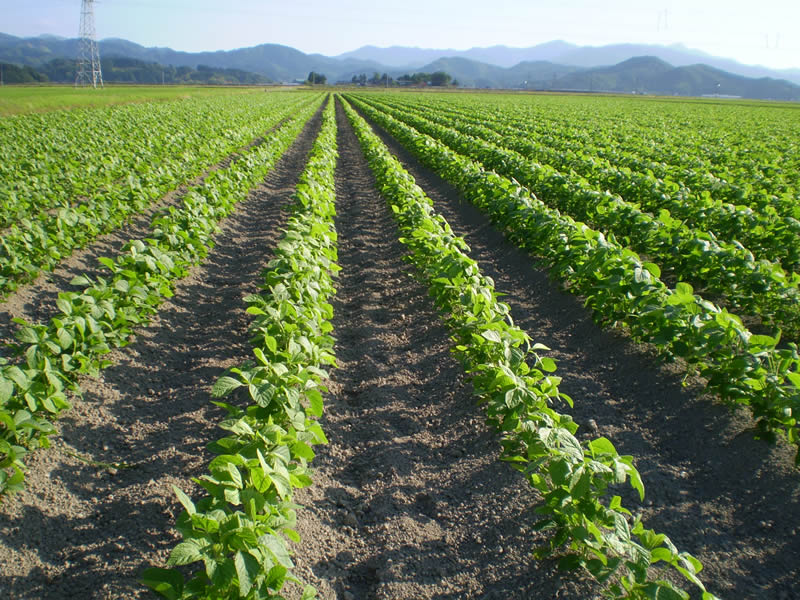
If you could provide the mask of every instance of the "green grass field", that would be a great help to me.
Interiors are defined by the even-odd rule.
[[[265,89],[261,87],[215,87],[193,86],[121,86],[116,85],[95,89],[86,87],[76,88],[72,86],[8,86],[0,87],[0,116],[38,112],[45,112],[54,110],[150,101],[163,101],[181,98],[242,93],[252,93]]]

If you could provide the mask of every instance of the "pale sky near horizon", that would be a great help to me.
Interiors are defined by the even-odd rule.
[[[763,0],[757,3],[738,0],[533,0],[406,0],[388,3],[377,0],[225,0],[99,0],[94,4],[97,38],[120,37],[145,46],[163,46],[190,52],[224,50],[270,43],[289,45],[302,51],[333,56],[368,44],[384,47],[393,45],[460,49],[497,45],[525,47],[559,39],[581,45],[628,43],[682,44],[710,54],[774,68],[800,68],[800,0]],[[50,34],[77,38],[82,0],[0,0],[0,32],[22,37]]]

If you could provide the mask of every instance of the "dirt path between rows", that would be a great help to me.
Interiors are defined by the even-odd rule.
[[[560,388],[575,400],[575,409],[566,409],[589,435],[589,420],[597,424],[598,434],[610,438],[622,454],[632,454],[643,477],[647,493],[642,511],[647,526],[668,534],[679,547],[696,555],[706,565],[702,578],[711,590],[726,599],[800,600],[800,473],[792,467],[794,451],[782,442],[777,447],[752,439],[752,421],[744,414],[731,415],[728,410],[701,396],[697,385],[682,386],[682,377],[674,367],[660,363],[646,346],[634,344],[620,333],[603,331],[594,324],[578,298],[561,292],[536,262],[505,241],[492,225],[452,187],[426,168],[383,131],[376,130],[459,235],[464,236],[483,272],[494,279],[516,321],[535,341],[547,344],[558,363],[558,374],[564,378]],[[628,493],[624,496],[629,507],[639,506],[638,497]]]
[[[388,208],[375,189],[375,182],[350,126],[340,109],[338,114],[340,159],[337,170],[337,223],[341,271],[334,303],[337,368],[333,373],[323,424],[331,444],[320,449],[314,463],[314,485],[297,496],[306,508],[298,513],[303,541],[297,548],[298,573],[319,588],[323,599],[337,599],[590,598],[591,594],[576,578],[559,573],[551,564],[530,560],[526,552],[537,538],[529,533],[535,497],[515,471],[497,463],[499,446],[495,434],[488,430],[460,366],[451,355],[448,335],[423,287],[412,277],[413,268],[403,261],[404,250]]]
[[[178,284],[174,298],[162,305],[156,319],[128,347],[114,354],[115,365],[104,371],[99,379],[81,382],[86,395],[58,424],[63,435],[55,440],[54,448],[33,453],[29,462],[28,489],[0,505],[0,598],[29,599],[111,599],[153,597],[136,579],[147,566],[163,566],[175,542],[174,519],[180,511],[171,485],[190,490],[189,477],[201,475],[210,457],[204,445],[220,436],[216,425],[224,414],[210,404],[210,387],[224,369],[240,363],[251,354],[246,331],[251,319],[244,311],[243,297],[256,291],[260,272],[270,257],[286,218],[284,210],[321,124],[320,111],[267,178],[221,226],[222,231],[206,261]],[[126,462],[135,466],[128,469],[102,469],[77,460],[70,452],[107,463]]]

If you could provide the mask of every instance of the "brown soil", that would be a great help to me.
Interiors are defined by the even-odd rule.
[[[323,425],[331,444],[316,449],[314,486],[298,493],[301,543],[296,545],[297,574],[317,586],[323,599],[595,598],[601,590],[581,574],[559,572],[553,561],[535,561],[528,551],[545,539],[530,530],[537,496],[514,470],[498,461],[497,434],[487,429],[462,369],[449,353],[449,337],[427,295],[404,260],[394,224],[350,128],[340,111],[337,181],[340,272],[334,319],[338,368],[332,374]],[[28,489],[0,506],[0,598],[152,598],[135,580],[145,567],[163,565],[176,540],[172,527],[180,509],[170,485],[188,490],[209,459],[203,445],[217,437],[218,410],[210,407],[208,390],[219,373],[249,355],[241,297],[253,290],[280,232],[281,210],[302,168],[318,118],[260,189],[226,222],[208,261],[180,284],[176,294],[134,344],[115,355],[116,363],[95,382],[85,382],[86,397],[59,423],[63,434],[54,448],[32,455]],[[704,581],[723,598],[800,599],[800,538],[796,529],[800,512],[800,478],[791,466],[791,450],[754,441],[745,429],[753,424],[698,395],[696,386],[684,387],[678,370],[659,364],[648,349],[595,326],[577,299],[561,292],[532,259],[517,252],[451,188],[389,143],[459,234],[465,235],[484,272],[495,280],[519,323],[558,360],[563,390],[575,399],[573,414],[579,423],[593,422],[623,453],[634,454],[649,491],[643,510],[647,524],[669,534],[680,548],[694,553],[705,562]],[[97,461],[132,463],[131,469],[96,469],[65,453],[76,452]],[[632,494],[625,492],[626,503],[636,507]]]

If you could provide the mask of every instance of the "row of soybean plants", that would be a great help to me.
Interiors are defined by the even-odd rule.
[[[800,186],[800,151],[797,138],[800,111],[791,106],[758,106],[729,104],[723,107],[709,104],[615,98],[548,98],[534,97],[515,99],[496,97],[478,102],[467,97],[460,97],[454,102],[471,111],[475,109],[515,120],[514,124],[543,142],[561,150],[588,151],[589,156],[606,158],[613,163],[642,172],[652,171],[657,177],[685,184],[697,193],[708,191],[715,199],[756,208],[773,208],[783,215],[800,217],[796,201]]]
[[[746,146],[743,156],[754,166],[737,173],[719,173],[738,158],[726,156],[726,163],[717,163],[713,171],[690,169],[671,163],[641,162],[635,158],[635,147],[651,147],[630,130],[618,131],[616,124],[595,125],[595,135],[591,143],[562,149],[558,141],[559,126],[541,143],[572,152],[575,170],[614,186],[614,180],[592,166],[592,160],[602,168],[614,171],[616,166],[621,165],[631,169],[637,177],[624,178],[629,193],[634,192],[642,198],[643,205],[659,206],[658,190],[664,193],[663,207],[670,209],[676,217],[714,232],[723,239],[737,239],[757,252],[762,249],[782,260],[787,268],[798,269],[797,253],[783,256],[780,241],[795,242],[799,230],[800,200],[800,152],[793,150],[798,147],[798,111],[776,111],[784,114],[783,132],[774,131],[775,140],[771,140],[767,128],[747,121],[746,117],[759,118],[775,108],[759,107],[738,107],[742,122],[724,124],[718,119],[697,121],[696,125],[704,136],[711,130],[733,131],[741,134]],[[702,150],[687,147],[684,129],[670,130],[670,138],[662,145],[674,147],[679,156]],[[626,153],[614,152],[611,138],[618,137],[630,139],[631,149]],[[758,151],[758,145],[765,140],[772,142],[770,151]],[[684,108],[684,114],[691,114],[696,108]],[[517,128],[522,126],[517,118],[512,122]],[[623,187],[618,191],[624,196],[627,188]],[[797,115],[793,127],[791,115]],[[580,153],[588,153],[589,162]]]
[[[212,172],[205,181],[188,192],[180,205],[161,210],[152,218],[150,234],[145,238],[128,242],[119,257],[99,259],[109,272],[108,277],[77,277],[72,282],[80,291],[60,292],[57,302],[59,313],[46,324],[28,324],[20,320],[11,359],[0,357],[0,495],[19,490],[24,486],[25,472],[24,457],[32,448],[49,446],[49,437],[57,433],[53,421],[70,406],[68,395],[80,394],[78,379],[82,374],[94,375],[109,364],[105,356],[113,348],[127,346],[136,326],[147,322],[164,299],[171,296],[175,282],[185,276],[191,266],[200,263],[209,252],[218,223],[260,182],[295,139],[321,102],[319,95],[316,101],[304,107],[257,145],[246,151],[227,168]]]
[[[142,582],[168,599],[278,599],[287,581],[301,584],[291,573],[292,563],[286,539],[300,541],[294,529],[296,518],[293,490],[312,484],[307,464],[314,458],[313,445],[328,441],[316,420],[322,414],[327,366],[334,366],[330,297],[335,293],[333,277],[338,269],[335,212],[336,125],[333,100],[325,108],[321,131],[297,187],[286,231],[264,273],[262,292],[247,298],[248,312],[256,317],[250,328],[253,358],[219,378],[213,389],[214,397],[233,396],[229,402],[214,402],[228,413],[221,426],[226,436],[208,445],[211,452],[217,455],[208,465],[208,473],[195,480],[206,494],[196,502],[176,487],[175,491],[184,509],[176,522],[183,539],[171,552],[166,569],[152,567],[143,573]],[[203,562],[187,581],[176,567]],[[316,595],[312,586],[304,586],[303,599]]]
[[[236,102],[223,98],[195,100],[185,102],[153,103],[109,110],[127,125],[125,141],[130,147],[130,154],[113,173],[114,180],[94,188],[81,201],[77,201],[72,186],[54,187],[26,175],[2,181],[0,205],[23,202],[25,216],[13,222],[2,234],[0,241],[0,298],[32,280],[43,270],[50,270],[75,250],[90,243],[100,235],[114,230],[130,216],[145,210],[153,202],[243,146],[250,143],[310,100],[308,95],[281,94],[235,96]],[[67,137],[70,141],[46,156],[45,164],[77,180],[94,166],[109,161],[102,147],[81,158],[85,164],[75,162],[70,152],[87,141],[78,121]],[[149,109],[162,118],[156,123],[150,122]],[[76,111],[76,117],[92,115],[92,110]],[[24,153],[15,158],[26,161]]]
[[[720,198],[722,185],[719,181],[682,170],[675,179],[661,178],[652,172],[653,165],[640,165],[636,168],[620,166],[619,156],[603,157],[606,142],[598,140],[588,144],[575,144],[568,148],[559,143],[558,124],[550,135],[544,137],[530,130],[531,124],[482,107],[466,107],[462,110],[437,111],[446,124],[457,122],[459,130],[519,154],[526,159],[554,169],[555,173],[569,174],[570,180],[580,187],[611,191],[634,203],[634,209],[659,215],[668,210],[665,220],[673,226],[678,219],[681,225],[702,231],[703,240],[715,245],[727,244],[727,251],[741,250],[742,256],[753,258],[749,251],[791,271],[800,270],[800,203],[800,190],[783,195],[790,208],[779,213],[776,207],[779,199],[762,193],[760,205],[746,206],[743,199],[734,204]],[[784,275],[781,268],[769,277],[777,280]],[[606,129],[607,139],[616,135],[615,129]],[[436,112],[425,109],[425,117],[433,118]],[[711,189],[697,183],[709,180]],[[417,101],[414,111],[422,109]]]
[[[601,323],[626,326],[633,338],[651,343],[667,358],[681,357],[690,369],[698,371],[706,380],[706,389],[733,406],[746,406],[758,421],[759,430],[767,437],[783,431],[790,443],[800,445],[797,417],[800,413],[800,354],[795,343],[779,348],[775,337],[752,334],[736,316],[695,294],[690,284],[679,283],[672,289],[660,279],[658,267],[599,232],[551,208],[519,183],[485,168],[482,164],[455,152],[443,143],[354,98],[354,103],[369,117],[384,128],[426,165],[455,186],[496,224],[514,244],[548,263],[552,276],[568,285],[569,291],[585,297],[585,303]]]
[[[491,280],[482,275],[476,262],[467,256],[468,247],[462,238],[455,236],[446,221],[434,211],[433,204],[365,122],[349,105],[345,108],[377,180],[379,188],[390,205],[413,263],[421,274],[454,339],[454,351],[470,374],[476,395],[485,404],[488,421],[500,430],[502,438],[502,458],[524,474],[528,482],[542,494],[539,528],[552,531],[549,546],[536,551],[540,557],[561,551],[565,545],[570,551],[561,561],[561,567],[585,569],[604,585],[608,598],[689,598],[689,594],[678,585],[660,577],[665,574],[661,567],[676,569],[707,600],[715,598],[696,576],[703,566],[692,555],[678,550],[665,535],[649,530],[622,505],[620,496],[611,496],[610,487],[628,482],[644,498],[644,486],[630,456],[620,456],[608,438],[598,438],[582,444],[574,437],[578,427],[568,415],[558,413],[552,406],[556,401],[573,402],[559,390],[553,359],[536,354],[546,348],[532,343],[527,334],[512,323],[507,305],[499,302]]]
[[[0,192],[0,228],[4,228],[17,220],[54,207],[67,206],[105,186],[111,185],[133,173],[152,169],[164,159],[175,160],[184,152],[192,154],[204,139],[226,137],[233,142],[240,135],[238,129],[253,116],[252,109],[266,99],[259,96],[232,95],[225,97],[147,103],[108,107],[56,111],[42,114],[31,114],[9,117],[0,121],[0,178],[5,183]],[[227,114],[229,131],[225,131],[224,118]],[[272,98],[263,105],[268,108]]]
[[[637,203],[632,203],[576,176],[570,170],[559,171],[548,164],[542,164],[506,146],[516,147],[513,131],[503,136],[481,125],[463,125],[459,118],[426,111],[424,117],[413,109],[397,108],[370,98],[370,104],[422,132],[433,136],[455,151],[478,161],[486,167],[522,183],[551,206],[615,238],[636,251],[650,257],[669,278],[685,281],[702,290],[704,295],[722,299],[727,307],[739,314],[757,316],[765,323],[779,328],[790,341],[800,341],[800,274],[785,271],[780,265],[763,259],[757,261],[751,252],[739,244],[721,241],[706,232],[691,228],[664,209],[656,216],[642,210]],[[641,198],[634,191],[628,197]]]

